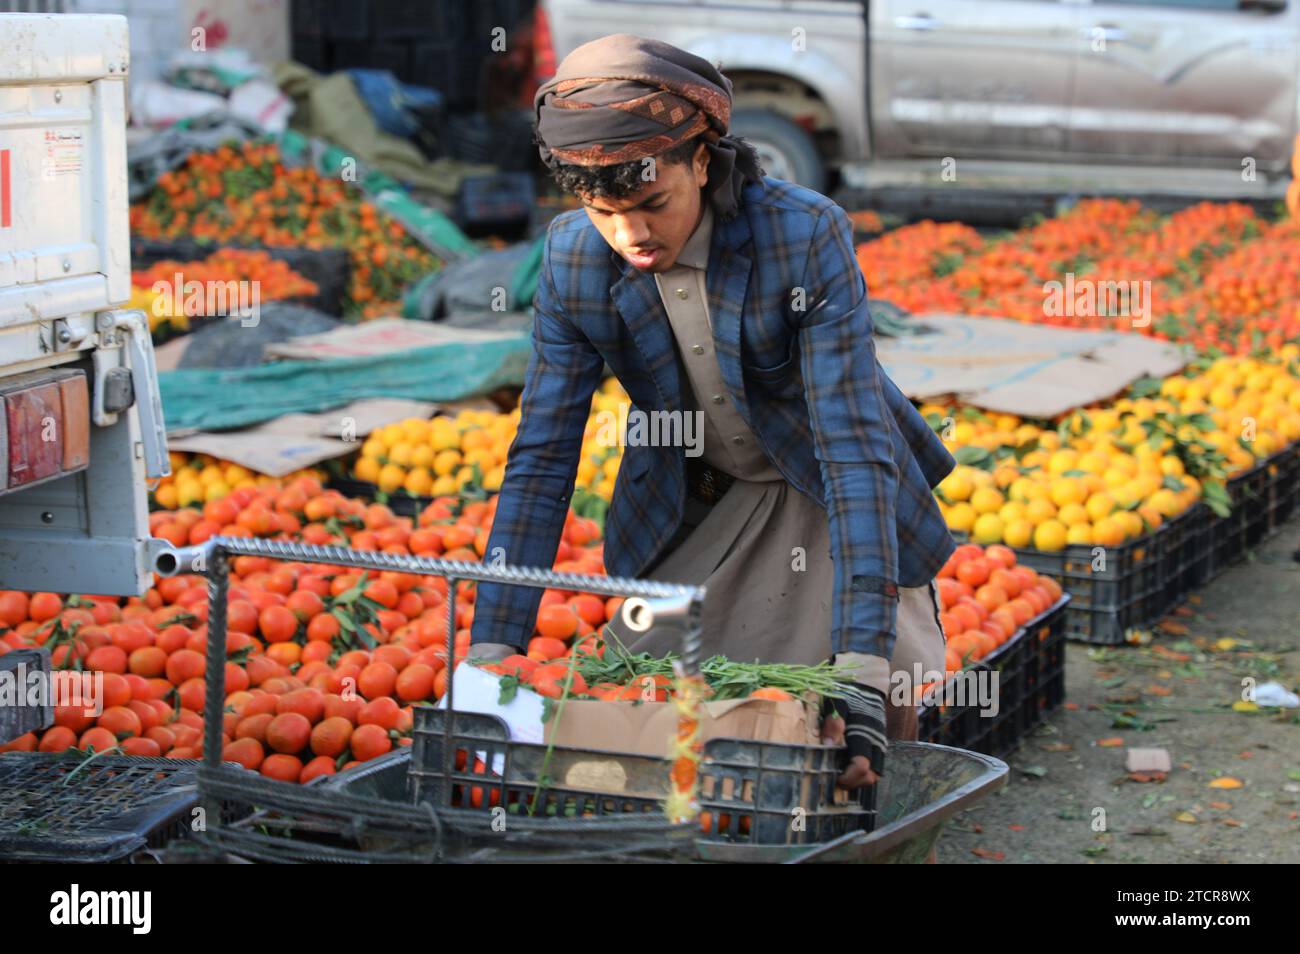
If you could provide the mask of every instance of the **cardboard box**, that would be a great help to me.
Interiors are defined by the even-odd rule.
[[[1079,330],[943,313],[915,315],[910,321],[925,327],[927,333],[906,337],[876,339],[879,361],[906,397],[921,401],[954,396],[960,401],[986,410],[1047,419],[1116,395],[1142,376],[1164,377],[1183,369],[1190,355],[1177,345],[1139,334],[1100,330]]]

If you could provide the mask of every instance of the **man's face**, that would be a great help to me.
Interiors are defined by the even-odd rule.
[[[644,273],[662,272],[672,267],[685,244],[699,223],[702,211],[702,187],[707,183],[708,151],[702,142],[689,163],[654,163],[655,177],[634,194],[624,199],[581,196],[587,215],[611,248]]]

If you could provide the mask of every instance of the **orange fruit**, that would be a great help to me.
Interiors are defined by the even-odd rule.
[[[357,678],[357,689],[367,700],[373,700],[383,696],[390,696],[395,689],[398,673],[396,669],[388,662],[372,662],[361,670]]]
[[[502,659],[499,664],[507,673],[514,675],[525,681],[540,664],[524,655],[514,654]]]
[[[347,719],[351,722],[356,723],[360,712],[366,704],[359,698],[345,699],[337,694],[327,694],[325,701],[324,713],[325,718],[342,717]]]
[[[559,658],[567,653],[567,647],[560,639],[546,636],[538,636],[529,641],[528,654],[531,658],[536,654],[546,661]],[[574,619],[576,632],[576,615]]]
[[[1003,641],[1012,636],[1018,628],[1013,611],[1003,606],[994,610],[990,615],[988,622],[997,624],[1003,633]]]
[[[261,743],[256,739],[249,737],[241,737],[223,747],[222,760],[236,762],[248,769],[256,771],[261,765],[265,757]]]
[[[203,709],[206,697],[206,685],[203,677],[195,677],[180,684],[177,688],[177,695],[183,708],[196,712]]]
[[[132,697],[132,691],[130,685],[123,676],[112,673],[105,673],[103,677],[102,694],[102,704],[104,708],[120,705],[124,705],[129,702]],[[89,698],[83,694],[83,700]]]
[[[278,753],[267,756],[260,765],[260,773],[264,776],[280,781],[297,783],[303,770],[303,763],[296,757],[289,754]]]
[[[564,693],[564,688],[570,677],[570,666],[559,662],[539,666],[532,674],[528,683],[534,691],[541,695],[553,698],[560,698]],[[570,695],[587,693],[587,685],[580,673],[573,671],[571,685],[569,690]]]
[[[395,685],[395,690],[399,699],[406,702],[413,702],[427,699],[432,695],[434,683],[437,674],[433,667],[418,663],[413,663],[401,671]]]
[[[236,726],[235,735],[236,740],[248,738],[253,739],[261,743],[265,741],[267,728],[276,716],[271,713],[259,713],[252,715],[247,715],[240,719]]]
[[[76,745],[78,740],[75,732],[66,726],[60,725],[55,725],[45,731],[38,742],[38,751],[55,753],[62,752]]]
[[[536,629],[540,636],[557,640],[567,640],[577,632],[579,616],[572,607],[566,604],[542,607],[538,612]]]
[[[336,757],[344,752],[354,731],[352,723],[344,717],[336,716],[322,721],[312,729],[310,737],[310,746],[313,753],[318,756]]]
[[[369,724],[360,726],[353,732],[350,741],[351,752],[357,760],[364,762],[382,755],[391,750],[392,742],[386,730],[379,726]]]
[[[336,774],[335,759],[328,756],[318,756],[305,763],[298,779],[300,784],[305,784],[319,776]]]
[[[378,647],[372,651],[371,662],[387,662],[399,673],[411,662],[412,653],[401,645],[387,644]]]
[[[969,603],[963,603],[959,602],[948,611],[948,615],[957,622],[958,632],[964,632],[978,627],[981,621],[979,614]]]
[[[948,650],[957,654],[959,660],[965,661],[969,657],[974,659],[978,649],[978,642],[974,636],[979,630],[972,629],[951,638],[948,642]]]
[[[363,592],[366,597],[374,600],[386,609],[395,609],[399,600],[399,594],[396,586],[390,581],[383,579],[377,579],[367,585]]]
[[[1007,607],[1011,612],[1018,627],[1023,625],[1036,614],[1033,605],[1022,596],[1012,600],[1007,603]]]
[[[258,617],[258,626],[261,633],[269,643],[286,642],[293,638],[298,628],[299,623],[298,618],[294,613],[284,606],[270,605],[261,610]]]
[[[985,583],[976,590],[975,599],[987,610],[991,612],[1004,604],[1008,598],[1007,592],[1001,587],[992,583]]]
[[[400,718],[401,708],[397,701],[390,696],[382,696],[366,704],[357,712],[356,721],[358,725],[376,725],[386,730],[395,728]]]
[[[79,738],[78,748],[85,752],[92,748],[97,752],[103,752],[116,746],[118,740],[109,730],[98,726],[86,729]]]
[[[128,658],[128,669],[131,673],[145,677],[158,677],[164,674],[168,657],[166,652],[157,646],[146,646],[134,650]]]
[[[175,685],[179,685],[191,679],[203,676],[206,670],[206,658],[201,654],[189,649],[180,649],[169,655],[165,668],[167,678]]]
[[[313,723],[317,722],[322,718],[325,704],[325,694],[316,689],[308,688],[303,688],[290,691],[279,697],[276,713],[297,712]]]
[[[275,716],[266,728],[266,744],[277,753],[291,754],[301,751],[309,744],[312,727],[308,719],[299,712],[288,712]]]
[[[161,757],[162,751],[158,743],[147,738],[137,736],[125,738],[118,743],[124,755],[138,757],[147,757],[154,758]]]
[[[579,594],[571,599],[568,604],[582,620],[593,626],[601,626],[606,620],[606,612],[605,603],[599,597],[588,594]]]
[[[175,733],[169,728],[162,725],[146,730],[144,737],[152,740],[158,743],[160,750],[165,753],[175,746]]]
[[[322,613],[310,619],[306,632],[308,641],[321,641],[328,645],[341,631],[341,625],[336,617],[328,613]]]
[[[63,601],[57,594],[40,592],[33,594],[30,599],[27,617],[41,623],[56,617],[63,608]]]
[[[1015,552],[1011,548],[1001,544],[994,544],[985,548],[984,552],[984,556],[995,563],[999,564],[1004,568],[1010,568],[1016,565],[1017,558]]]
[[[108,730],[117,738],[124,736],[132,736],[141,735],[143,728],[139,716],[127,706],[115,706],[104,710],[97,721],[97,725]]]
[[[772,687],[762,687],[752,691],[747,698],[759,699],[763,699],[775,701],[792,701],[795,697],[787,691]]]
[[[967,584],[972,587],[977,587],[986,582],[991,571],[990,561],[982,556],[966,560],[957,567],[956,576],[958,580]]]
[[[954,604],[962,594],[961,586],[955,579],[945,578],[938,578],[936,582],[941,608],[946,610]]]
[[[999,567],[990,574],[988,585],[1000,587],[1008,599],[1016,597],[1022,589],[1022,582],[1019,576],[1007,568]]]
[[[127,672],[128,656],[121,648],[110,645],[106,645],[94,649],[86,655],[84,661],[86,669],[100,671],[107,673],[122,674]]]

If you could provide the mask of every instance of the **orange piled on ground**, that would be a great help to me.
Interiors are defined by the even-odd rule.
[[[414,705],[430,704],[446,692],[448,643],[447,583],[442,577],[387,572],[365,573],[350,568],[240,556],[231,561],[225,667],[224,757],[279,780],[306,781],[409,743]],[[104,703],[100,715],[86,715],[80,705],[58,707],[53,728],[17,739],[0,749],[58,751],[74,747],[98,752],[115,746],[128,755],[196,758],[202,755],[208,612],[206,579],[196,574],[158,579],[141,599],[0,591],[0,654],[33,645],[49,647],[61,681],[85,678],[79,670],[103,672]],[[242,487],[197,509],[155,512],[150,518],[152,533],[178,546],[201,543],[214,535],[257,537],[474,561],[484,552],[495,501],[436,500],[417,521],[394,516],[387,507],[346,498],[306,476],[283,486]],[[618,606],[601,598],[548,591],[528,656],[539,663],[569,651],[565,640],[588,635]],[[554,564],[558,570],[603,574],[598,526],[571,514]],[[460,583],[452,639],[457,664],[468,652],[475,594],[472,584]]]

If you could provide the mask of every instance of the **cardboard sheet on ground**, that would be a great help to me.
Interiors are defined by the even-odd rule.
[[[439,410],[452,413],[468,408],[478,409],[495,407],[489,401],[477,400],[440,404],[391,398],[360,399],[332,410],[313,414],[289,414],[248,429],[215,432],[192,430],[168,433],[168,447],[172,450],[209,454],[272,476],[281,476],[325,460],[354,453],[367,434],[384,425],[411,417],[429,417]]]
[[[1134,333],[1071,330],[1007,320],[934,313],[912,318],[933,332],[904,338],[876,338],[878,359],[899,388],[910,398],[924,400],[952,394],[964,402],[987,410],[1045,419],[1115,395],[1141,376],[1167,376],[1184,367],[1188,359],[1178,346]]]
[[[451,327],[433,322],[400,319],[379,319],[317,335],[300,336],[288,341],[268,345],[265,350],[267,357],[307,360],[380,356],[428,346],[505,340],[519,337],[519,331],[500,331]]]

